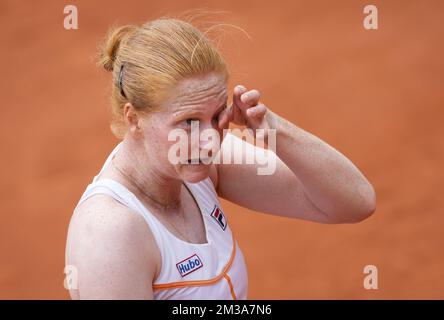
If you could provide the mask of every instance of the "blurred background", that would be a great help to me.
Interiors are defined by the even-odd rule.
[[[219,29],[218,45],[231,69],[230,93],[235,83],[260,89],[264,103],[275,112],[329,143],[351,159],[374,185],[377,193],[377,210],[373,216],[359,224],[345,225],[327,225],[260,214],[224,201],[223,207],[245,256],[249,273],[249,299],[407,299],[444,298],[444,239],[443,235],[444,135],[444,80],[444,1],[329,1],[325,0],[283,1],[134,1],[48,1],[0,0],[1,75],[0,160],[0,299],[69,299],[63,284],[64,255],[67,228],[73,210],[82,193],[118,141],[109,130],[109,95],[111,75],[94,66],[98,48],[110,25],[138,24],[166,15],[175,16],[192,9],[202,9],[214,12],[206,20],[236,25]],[[363,9],[368,3],[378,7],[378,30],[365,30]],[[365,265],[375,265],[378,269],[378,290],[366,290],[363,285]],[[63,8],[71,4],[78,8],[78,30],[65,30]]]

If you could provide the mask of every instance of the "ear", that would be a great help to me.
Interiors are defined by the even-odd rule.
[[[137,134],[141,133],[140,120],[140,118],[136,110],[132,104],[128,102],[124,105],[123,113],[126,125],[130,134]]]

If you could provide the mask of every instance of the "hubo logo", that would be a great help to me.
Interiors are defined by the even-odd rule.
[[[203,267],[203,264],[199,257],[195,254],[183,260],[176,264],[176,266],[181,276],[183,277]]]
[[[276,148],[276,129],[256,129],[255,133],[252,129],[223,129],[223,135],[225,138],[221,144],[220,137],[217,130],[209,128],[199,132],[199,121],[192,121],[190,135],[186,130],[178,128],[170,131],[168,135],[168,141],[178,141],[169,148],[168,157],[170,163],[174,165],[181,164],[195,165],[210,164],[252,164],[257,165],[257,175],[272,175],[276,170],[277,157],[275,152]],[[268,149],[265,149],[265,140],[267,140]],[[188,153],[191,148],[191,157]],[[189,141],[191,141],[191,146],[189,147]],[[246,141],[242,141],[244,137]],[[201,149],[202,142],[204,144]]]

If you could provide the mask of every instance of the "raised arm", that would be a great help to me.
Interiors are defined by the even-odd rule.
[[[243,87],[235,87],[232,110],[221,121],[221,125],[228,119],[242,118],[243,123],[252,130],[259,129],[276,129],[276,153],[267,150],[266,155],[270,160],[274,157],[276,161],[276,169],[272,175],[258,175],[257,170],[261,166],[257,164],[245,164],[245,157],[255,152],[257,147],[243,141],[238,146],[237,152],[242,152],[240,148],[245,148],[243,164],[217,164],[218,180],[217,190],[220,196],[239,205],[261,212],[325,223],[353,223],[361,221],[371,215],[375,209],[375,193],[370,183],[351,161],[342,154],[320,139],[293,124],[274,113],[259,102],[259,92],[252,90],[248,92]],[[228,144],[223,143],[221,153]]]

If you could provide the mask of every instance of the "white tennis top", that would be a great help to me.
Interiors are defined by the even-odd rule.
[[[107,194],[126,206],[134,210],[143,216],[153,234],[160,252],[162,263],[162,268],[158,276],[152,284],[154,299],[247,299],[248,280],[246,264],[242,253],[228,223],[227,216],[223,211],[213,184],[209,177],[197,183],[191,183],[185,182],[196,201],[202,214],[206,232],[207,243],[201,244],[195,244],[184,241],[173,235],[141,202],[137,197],[124,186],[116,181],[104,178],[97,180],[98,176],[110,162],[121,144],[118,144],[108,157],[100,172],[87,187],[80,200],[78,205],[95,194]]]

